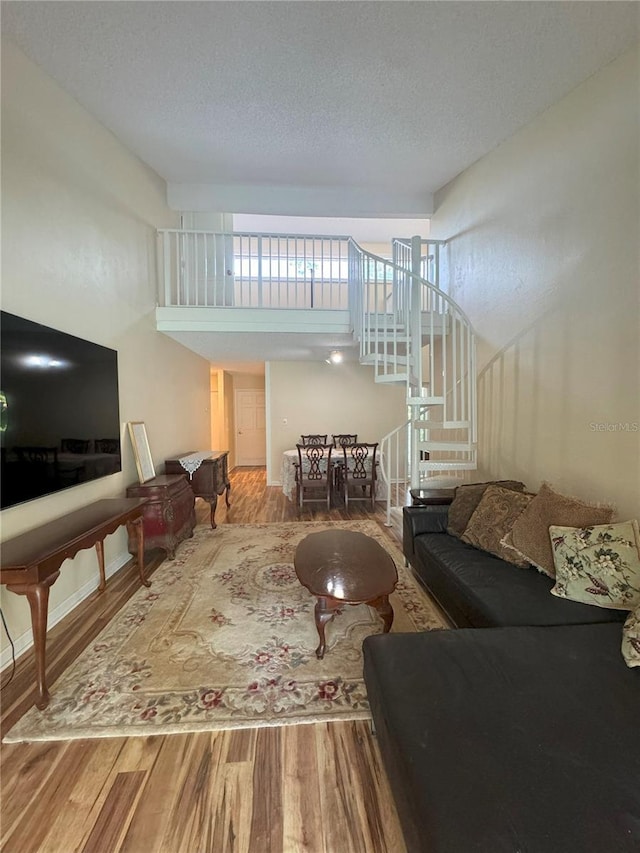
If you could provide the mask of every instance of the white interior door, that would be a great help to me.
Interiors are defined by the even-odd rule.
[[[239,466],[245,466],[266,465],[265,395],[265,391],[243,389],[235,392],[236,451],[235,458],[235,464]]]

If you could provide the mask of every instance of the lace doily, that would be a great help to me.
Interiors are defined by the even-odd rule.
[[[204,460],[211,457],[211,451],[202,451],[200,452],[196,452],[183,457],[178,460],[183,468],[189,475],[189,479],[192,480],[194,474],[198,469]]]

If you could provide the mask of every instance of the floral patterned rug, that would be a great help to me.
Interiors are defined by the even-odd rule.
[[[342,523],[316,522],[198,527],[193,538],[180,544],[175,561],[165,561],[152,576],[152,586],[139,590],[95,640],[51,687],[51,703],[43,713],[32,707],[5,737],[6,742],[160,734],[365,718],[370,717],[362,671],[362,641],[368,635],[382,631],[382,621],[368,605],[347,606],[326,626],[327,648],[323,661],[315,657],[318,639],[313,612],[315,600],[299,583],[292,565],[296,546],[308,533],[333,527],[359,531],[379,541],[394,558],[400,580],[390,599],[395,613],[392,631],[420,631],[446,627],[434,607],[404,566],[403,556],[376,522],[363,521]]]

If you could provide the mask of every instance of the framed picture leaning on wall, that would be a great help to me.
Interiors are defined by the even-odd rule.
[[[144,422],[128,422],[128,429],[132,444],[138,475],[140,484],[146,482],[152,479],[156,476]]]

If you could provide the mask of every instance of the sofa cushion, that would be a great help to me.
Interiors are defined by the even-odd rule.
[[[441,631],[370,636],[364,642],[364,674],[376,733],[410,852],[444,853],[475,850],[496,853],[566,853],[576,851],[629,853],[640,850],[640,727],[636,724],[640,698],[640,678],[626,667],[620,653],[621,625],[604,624],[587,626]]]
[[[640,604],[640,539],[637,520],[613,524],[579,528],[550,526],[550,535],[556,572],[556,585],[550,590],[553,595],[602,607],[631,610]]]
[[[515,550],[502,545],[502,539],[508,534],[516,520],[531,501],[534,495],[525,492],[521,492],[495,485],[487,487],[470,519],[461,539],[477,548],[488,552],[521,567],[525,567],[530,564],[518,555]]]
[[[556,625],[614,621],[621,622],[625,617],[624,612],[604,609],[555,597],[549,594],[553,583],[549,578],[532,568],[515,569],[499,558],[477,549],[448,534],[424,534],[414,538],[414,555],[409,558],[415,572],[436,598],[455,625],[467,627],[486,627],[516,625]]]
[[[628,615],[623,627],[622,647],[621,645],[622,654],[627,666],[632,667],[640,666],[640,606]]]
[[[549,527],[553,525],[577,527],[610,523],[614,510],[610,507],[593,505],[555,492],[547,483],[543,483],[538,493],[514,524],[505,541],[508,546],[512,546],[519,551],[521,556],[550,577],[556,577],[549,534]]]
[[[509,480],[500,480],[481,483],[465,484],[456,487],[453,500],[449,508],[447,533],[458,537],[462,536],[474,512],[481,500],[487,488],[492,485],[496,485],[516,491],[524,491],[525,485],[519,481]]]

